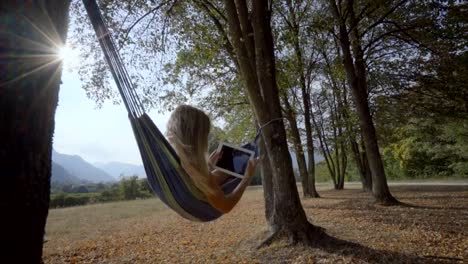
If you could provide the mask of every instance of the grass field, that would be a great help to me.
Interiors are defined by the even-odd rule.
[[[462,263],[468,261],[468,186],[462,182],[453,184],[447,183],[435,185],[429,183],[419,184],[390,185],[395,196],[408,206],[384,207],[371,205],[369,194],[360,191],[358,184],[346,185],[347,190],[335,191],[328,184],[319,184],[318,189],[323,198],[302,200],[303,206],[312,223],[324,227],[333,238],[325,240],[316,247],[288,246],[287,241],[280,242],[259,250],[254,249],[266,235],[262,189],[255,187],[249,189],[238,206],[229,214],[211,223],[192,223],[178,216],[155,199],[99,204],[50,210],[47,225],[47,242],[44,247],[44,262],[49,263]]]

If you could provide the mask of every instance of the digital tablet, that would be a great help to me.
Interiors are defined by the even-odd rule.
[[[254,157],[254,152],[250,150],[237,146],[232,145],[227,143],[221,142],[219,146],[217,151],[221,153],[221,157],[218,160],[214,167],[219,170],[228,174],[236,177],[241,178],[245,175],[246,170],[249,160]]]

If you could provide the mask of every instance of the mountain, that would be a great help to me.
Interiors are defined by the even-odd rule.
[[[74,184],[78,184],[82,181],[79,178],[72,174],[67,171],[64,167],[60,165],[55,162],[52,162],[51,183],[53,185],[61,185]]]
[[[62,154],[57,152],[53,149],[52,158],[53,161],[61,166],[67,171],[81,180],[83,180],[95,183],[102,182],[112,182],[117,180],[111,176],[111,175],[87,162],[78,155],[72,155]]]
[[[127,176],[132,176],[136,175],[140,178],[142,178],[146,177],[146,174],[143,165],[136,165],[127,163],[117,162],[110,162],[108,163],[94,163],[94,166],[101,169],[106,172],[110,175],[117,179],[122,175]]]

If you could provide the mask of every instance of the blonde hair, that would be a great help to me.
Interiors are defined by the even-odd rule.
[[[174,148],[183,163],[188,163],[199,171],[201,175],[189,175],[199,189],[206,194],[213,194],[214,190],[210,187],[209,182],[208,151],[208,136],[211,126],[210,118],[202,111],[194,107],[187,105],[179,105],[172,113],[167,125],[167,134],[169,141]]]

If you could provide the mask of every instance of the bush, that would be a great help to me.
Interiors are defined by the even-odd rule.
[[[88,204],[94,201],[96,201],[96,197],[100,194],[93,193],[77,194],[69,194],[65,193],[61,192],[63,193],[52,194],[50,199],[49,208],[57,208],[75,206]]]

